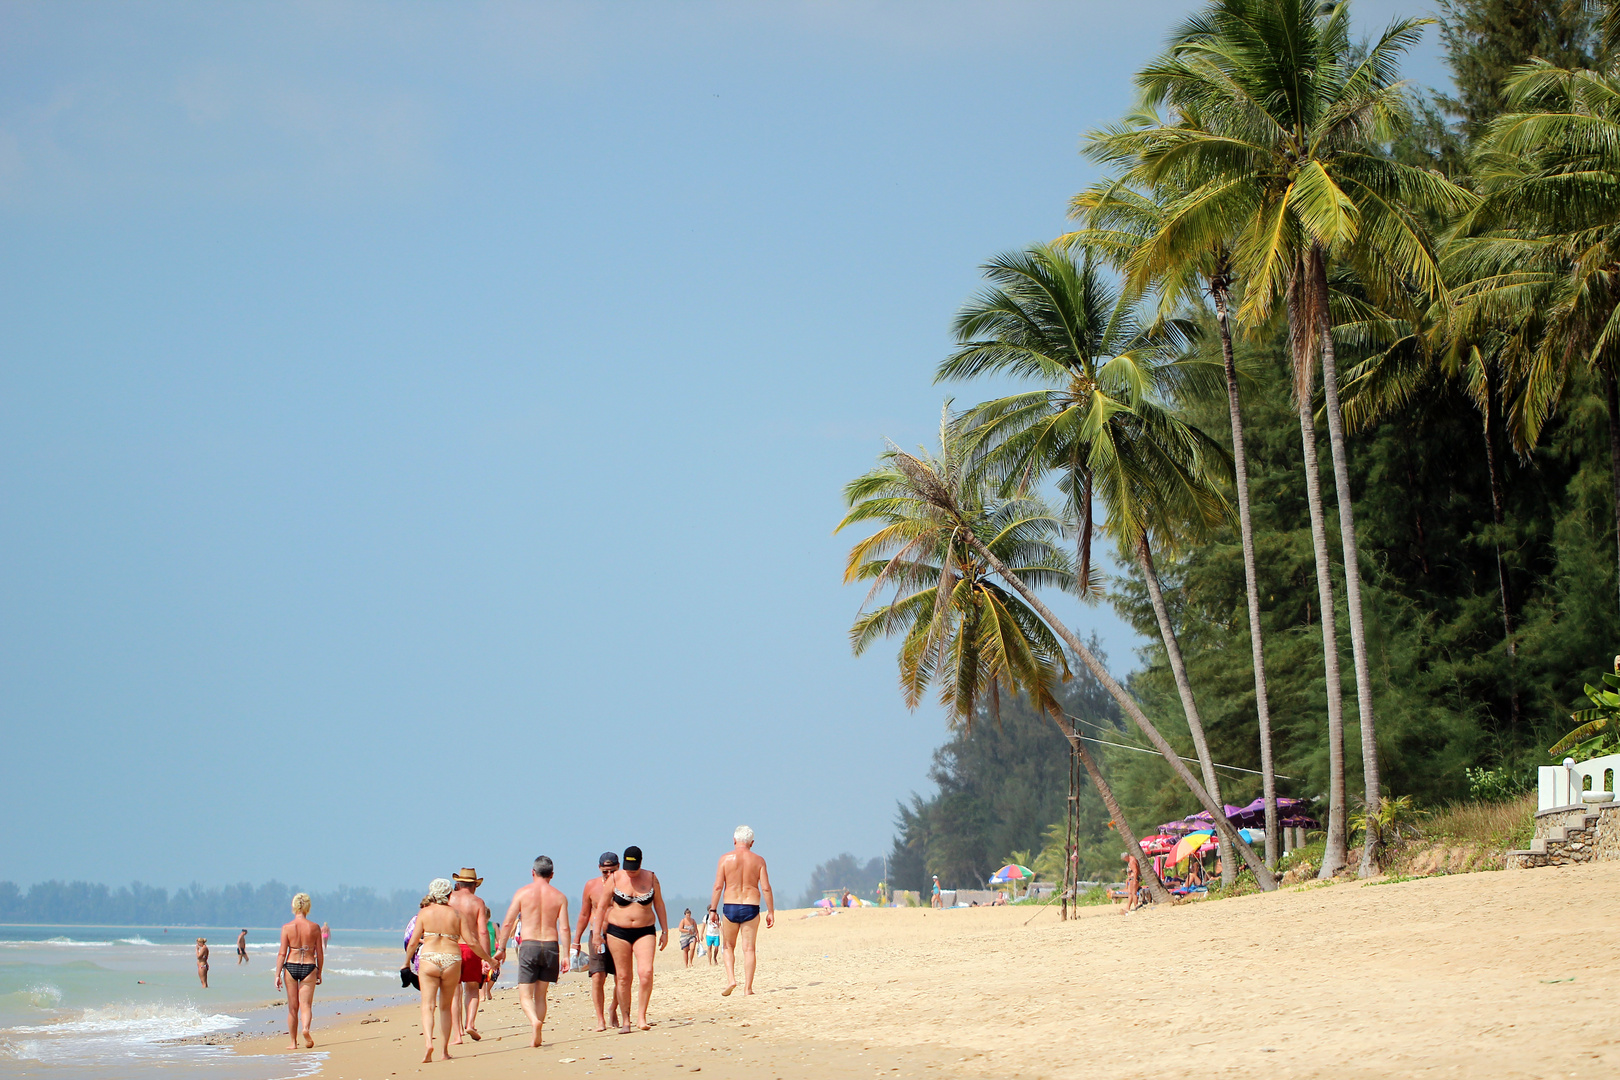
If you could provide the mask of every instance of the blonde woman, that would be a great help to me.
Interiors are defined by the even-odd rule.
[[[281,929],[274,985],[280,990],[286,985],[290,1049],[299,1049],[299,1031],[302,1031],[303,1049],[314,1047],[311,1030],[314,989],[321,981],[324,964],[324,944],[319,927],[307,918],[312,905],[308,893],[298,893],[292,898],[291,907],[294,918]]]
[[[448,905],[453,886],[449,879],[437,878],[432,881],[417,917],[414,931],[406,946],[406,966],[419,957],[418,973],[422,1004],[422,1027],[425,1045],[424,1063],[433,1062],[435,1022],[434,1008],[438,1008],[437,1029],[443,1044],[442,1058],[449,1061],[453,1003],[460,980],[462,960],[461,945],[466,943],[481,960],[491,960],[485,941],[463,938],[463,921],[459,913]]]

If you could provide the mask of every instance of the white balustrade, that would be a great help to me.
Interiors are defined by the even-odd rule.
[[[1578,806],[1584,803],[1612,801],[1616,780],[1620,772],[1620,754],[1600,757],[1577,763],[1567,757],[1562,765],[1539,767],[1538,772],[1538,811],[1559,807]]]

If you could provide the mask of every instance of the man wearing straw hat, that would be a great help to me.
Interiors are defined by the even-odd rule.
[[[475,1041],[482,1039],[475,1025],[479,1002],[479,990],[484,976],[482,959],[466,941],[487,942],[490,914],[487,904],[476,895],[476,889],[484,882],[475,869],[465,867],[453,876],[454,891],[447,903],[460,915],[462,923],[460,994],[452,997],[452,1009],[455,1030],[454,1043],[461,1044],[463,1032]]]

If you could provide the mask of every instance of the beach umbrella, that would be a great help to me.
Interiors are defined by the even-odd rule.
[[[988,880],[989,885],[1006,884],[1016,881],[1024,881],[1033,880],[1034,872],[1028,868],[1017,864],[1007,864],[994,873]]]
[[[815,902],[816,907],[832,908],[835,904],[831,898],[823,897],[823,898]]]
[[[1175,863],[1179,863],[1190,855],[1200,852],[1206,843],[1211,841],[1212,836],[1211,832],[1195,832],[1187,835],[1177,842],[1172,854],[1171,861]]]
[[[1146,854],[1153,855],[1165,854],[1173,850],[1177,842],[1177,837],[1162,834],[1143,838],[1139,842],[1142,849]]]

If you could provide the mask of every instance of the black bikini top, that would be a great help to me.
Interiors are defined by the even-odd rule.
[[[613,892],[613,899],[616,905],[623,907],[634,903],[646,906],[653,904],[654,890],[650,890],[644,894],[634,896],[625,894],[616,889]]]

